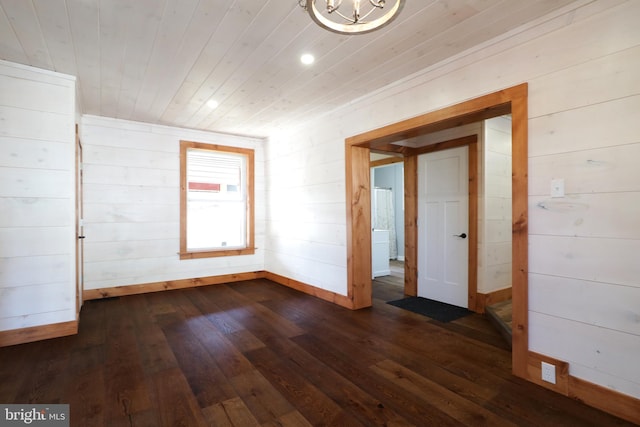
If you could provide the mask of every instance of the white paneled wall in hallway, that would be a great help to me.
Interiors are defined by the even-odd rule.
[[[75,146],[75,77],[0,61],[0,298],[0,331],[12,330],[50,324],[74,321],[76,317],[75,268],[75,200],[74,196]]]
[[[602,1],[578,2],[560,12],[519,29],[368,96],[324,116],[315,118],[270,139],[266,153],[268,228],[266,269],[346,295],[346,278],[344,138],[525,82],[529,83],[529,208],[530,230],[529,255],[529,350],[569,362],[573,376],[640,398],[640,320],[640,169],[637,165],[640,143],[640,30],[640,1]],[[564,178],[567,192],[563,198],[550,198],[550,183],[553,178]],[[292,180],[285,180],[284,165],[293,169]]]
[[[264,222],[263,140],[90,116],[82,116],[82,133],[84,152],[85,289],[97,289],[263,270]],[[256,254],[250,255],[184,260],[179,260],[180,206],[179,197],[180,193],[179,140],[185,140],[255,149],[255,194],[256,200],[255,227]]]
[[[478,168],[483,177],[479,180],[482,188],[479,206],[481,235],[480,242],[478,289],[480,293],[487,293],[511,287],[512,278],[511,261],[511,230],[512,218],[511,173],[512,169],[511,162],[511,116],[502,116],[483,121],[482,134],[482,152],[480,156],[482,165]]]

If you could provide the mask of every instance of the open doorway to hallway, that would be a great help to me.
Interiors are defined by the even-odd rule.
[[[372,306],[371,261],[370,180],[370,152],[389,152],[404,157],[405,167],[405,211],[413,210],[413,216],[405,218],[406,237],[405,252],[405,292],[410,295],[417,295],[417,187],[408,181],[407,176],[415,176],[417,170],[416,149],[396,144],[399,141],[507,114],[512,114],[512,167],[511,174],[513,199],[511,205],[513,317],[512,323],[513,343],[513,374],[525,378],[529,378],[527,367],[529,354],[528,343],[528,236],[527,232],[528,203],[527,156],[528,138],[527,105],[527,84],[521,84],[431,112],[347,138],[345,142],[346,157],[347,235],[347,261],[348,295],[354,309]],[[476,299],[470,306],[478,306]]]
[[[403,158],[371,153],[371,213],[372,235],[372,278],[392,275],[393,269],[397,275],[398,263],[404,261],[405,232],[404,219],[404,171]]]
[[[507,342],[511,343],[511,279],[512,275],[511,208],[511,116],[507,114],[452,129],[427,134],[408,142],[418,157],[417,190],[419,203],[418,214],[418,283],[417,296],[482,312],[492,315],[498,330],[502,332]],[[374,231],[372,253],[373,276],[380,296],[386,295],[390,300],[412,294],[404,291],[404,257],[388,256],[383,269],[376,267],[376,227],[385,233],[389,222],[378,219],[385,206],[379,204],[378,192],[395,192],[393,181],[376,178],[395,164],[399,169],[398,156],[371,152],[372,213],[371,220]],[[459,159],[451,154],[464,149],[467,153],[459,167],[465,177],[447,175],[440,179],[426,167],[430,160],[440,169],[451,171],[451,159]],[[452,182],[474,182],[474,188],[465,186],[463,193],[446,193]],[[458,245],[465,242],[463,266],[449,246]],[[460,202],[462,196],[472,208],[461,217]],[[465,272],[463,281],[452,280],[462,268]],[[434,189],[438,203],[429,198],[429,187]],[[404,213],[404,199],[397,205],[402,209],[395,209],[395,214]],[[472,294],[483,300],[481,307],[474,303]],[[437,255],[449,251],[451,260]],[[443,231],[451,221],[454,225],[450,232]],[[444,149],[430,149],[435,144],[444,145]],[[444,213],[440,213],[434,206],[442,206]],[[453,288],[461,288],[458,293],[448,291]],[[458,219],[444,222],[451,215]],[[475,260],[467,262],[467,254]],[[460,148],[446,148],[455,144]],[[451,296],[460,295],[453,301]],[[452,271],[444,269],[447,264]],[[443,276],[438,279],[438,270]]]

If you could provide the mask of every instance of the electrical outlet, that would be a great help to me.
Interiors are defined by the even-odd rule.
[[[547,363],[543,361],[541,363],[541,374],[542,380],[553,384],[556,384],[556,369],[555,365]]]

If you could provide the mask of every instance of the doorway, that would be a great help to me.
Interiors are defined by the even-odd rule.
[[[405,170],[405,287],[410,295],[417,295],[417,184],[415,179],[418,163],[415,149],[394,143],[430,133],[460,126],[507,114],[512,114],[512,196],[512,246],[513,348],[512,357],[514,375],[527,378],[528,334],[527,230],[527,180],[528,144],[527,85],[523,84],[497,92],[352,137],[346,140],[347,233],[348,275],[348,295],[354,309],[371,306],[371,240],[369,155],[371,151],[388,152],[404,156]],[[446,149],[446,142],[439,145],[437,149]]]
[[[371,154],[371,179],[372,193],[371,197],[372,245],[372,278],[377,278],[392,275],[396,277],[400,275],[399,279],[400,284],[404,285],[404,219],[403,158]]]
[[[458,306],[468,308],[469,244],[468,236],[469,214],[469,179],[468,166],[469,148],[465,146],[421,155],[418,160],[419,167],[418,222],[418,269],[417,296]]]

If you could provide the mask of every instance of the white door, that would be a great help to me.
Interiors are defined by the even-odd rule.
[[[427,298],[467,308],[468,304],[468,146],[420,155],[418,163],[418,287],[418,296]]]

